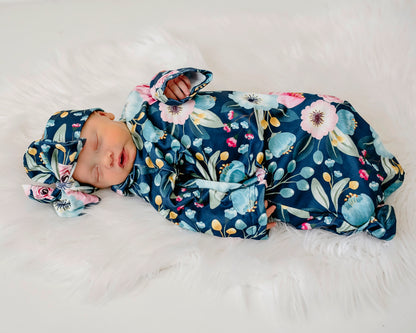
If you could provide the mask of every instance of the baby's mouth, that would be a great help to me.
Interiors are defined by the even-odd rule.
[[[126,164],[127,157],[124,147],[120,155],[119,160],[119,166],[122,168],[124,168],[125,162]]]

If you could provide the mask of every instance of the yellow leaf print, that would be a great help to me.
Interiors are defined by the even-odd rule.
[[[222,230],[222,226],[220,222],[216,219],[214,219],[211,224],[212,228],[213,229],[217,231],[221,231]]]

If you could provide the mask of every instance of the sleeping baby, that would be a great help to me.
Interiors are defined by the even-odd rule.
[[[379,239],[390,240],[396,233],[396,219],[393,207],[385,204],[386,198],[400,186],[404,178],[404,171],[393,155],[386,150],[376,132],[355,110],[348,102],[332,96],[301,93],[278,93],[262,94],[231,91],[201,91],[212,79],[212,72],[193,68],[183,68],[176,70],[159,72],[149,85],[139,85],[129,95],[120,120],[116,122],[114,115],[98,108],[93,109],[61,111],[53,115],[48,121],[42,138],[32,143],[24,155],[23,162],[28,176],[34,181],[43,184],[24,186],[25,192],[30,198],[53,205],[58,215],[65,217],[81,215],[86,207],[99,202],[99,198],[91,192],[108,187],[120,195],[134,195],[142,197],[167,219],[185,229],[217,236],[265,239],[277,219],[303,230],[319,228],[346,235],[362,230]]]

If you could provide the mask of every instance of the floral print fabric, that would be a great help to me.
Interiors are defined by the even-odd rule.
[[[332,96],[297,93],[279,93],[261,94],[230,91],[203,92],[198,91],[212,79],[212,72],[190,68],[160,72],[148,86],[139,86],[129,95],[122,117],[131,131],[138,150],[134,167],[126,181],[119,185],[113,186],[113,190],[121,194],[142,196],[156,208],[163,216],[186,229],[226,237],[265,239],[268,234],[266,227],[268,220],[265,210],[264,199],[278,206],[272,217],[302,229],[322,228],[341,234],[365,231],[380,239],[390,239],[394,236],[396,221],[393,207],[384,204],[385,198],[399,187],[404,177],[404,172],[397,160],[385,149],[376,133],[360,116],[349,103]],[[191,96],[181,101],[170,100],[163,94],[167,81],[180,75],[187,75],[192,83]]]
[[[43,203],[51,203],[58,215],[62,217],[71,217],[82,215],[85,208],[92,204],[98,203],[100,199],[97,196],[90,194],[95,188],[88,186],[81,186],[78,182],[73,179],[72,175],[76,166],[78,156],[82,149],[86,139],[80,138],[81,130],[91,113],[97,111],[102,111],[102,109],[96,108],[83,110],[66,110],[57,112],[51,116],[46,125],[42,139],[32,142],[29,146],[23,157],[23,164],[28,177],[39,184],[35,185],[24,185],[23,187],[26,195],[30,198]]]

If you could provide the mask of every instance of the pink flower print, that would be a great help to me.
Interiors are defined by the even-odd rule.
[[[178,198],[177,196],[175,200],[178,202],[180,202],[184,199],[182,197],[178,196]]]
[[[72,128],[75,129],[77,129],[81,127],[81,124],[79,123],[74,123],[76,124],[72,124]]]
[[[58,162],[58,166],[59,178],[60,182],[64,183],[68,182],[73,166],[74,165],[67,165],[59,164]]]
[[[178,206],[177,209],[178,212],[182,210],[183,208],[184,210],[184,205],[180,206]]]
[[[234,111],[232,110],[231,109],[228,113],[228,119],[231,120],[234,118]]]
[[[365,163],[364,158],[361,156],[359,157],[359,161],[363,166]]]
[[[310,224],[305,222],[306,223],[302,223],[301,228],[303,230],[311,230],[312,228]]]
[[[361,154],[362,154],[364,158],[367,156],[367,151],[366,150],[362,150]]]
[[[190,100],[180,105],[167,105],[163,103],[159,103],[159,108],[161,112],[161,118],[165,121],[170,123],[179,124],[183,125],[190,116],[194,109],[195,102],[194,100]]]
[[[196,202],[193,204],[198,208],[202,208],[205,206],[203,204]]]
[[[86,205],[93,203],[97,203],[99,202],[99,198],[97,196],[90,194],[85,193],[81,191],[66,190],[67,195],[74,196],[77,200],[81,201]]]
[[[378,179],[382,181],[384,181],[384,177],[383,177],[379,174],[377,174]]]
[[[25,193],[28,197],[30,194],[30,190],[32,191],[33,197],[37,200],[53,200],[54,198],[52,195],[54,189],[49,187],[33,185],[25,185],[24,188]]]
[[[341,103],[345,102],[337,97],[329,95],[324,95],[318,94],[319,97],[323,98],[326,102],[330,103],[334,102],[335,103]]]
[[[338,116],[336,113],[336,108],[328,102],[321,100],[319,100],[306,107],[302,110],[301,119],[302,117],[301,127],[303,130],[309,133],[315,138],[319,140],[321,139],[334,129],[338,121]]]
[[[151,93],[150,88],[148,85],[139,85],[135,87],[135,91],[138,92],[142,99],[147,102],[151,105],[156,102],[157,102],[157,100],[153,98]]]
[[[367,171],[362,169],[360,169],[359,172],[360,177],[366,180],[370,179],[369,178],[369,175]]]
[[[245,133],[245,138],[249,140],[250,140],[254,139],[254,135],[251,133],[247,133],[246,135]]]
[[[264,185],[267,187],[267,181],[265,179],[266,172],[265,169],[261,168],[257,169],[256,172],[257,179],[259,183],[259,184],[263,184]]]
[[[278,103],[283,105],[287,107],[288,108],[292,108],[302,103],[305,99],[305,98],[302,93],[284,92],[282,93],[275,93],[278,95],[277,99]],[[272,94],[276,94],[274,93],[269,93]]]
[[[154,85],[154,86],[156,89],[160,87],[161,87],[168,77],[177,73],[178,73],[178,70],[174,70],[172,71],[168,71],[166,74],[162,75]]]
[[[237,140],[233,137],[229,138],[226,141],[229,147],[236,147],[237,143]]]
[[[227,125],[229,124],[224,124],[223,130],[224,129],[228,134],[231,130],[231,128]]]

